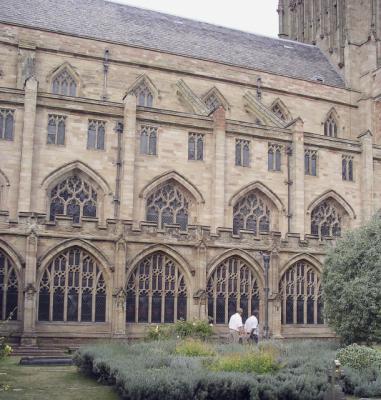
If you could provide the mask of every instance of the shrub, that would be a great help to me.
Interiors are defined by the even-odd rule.
[[[212,371],[235,372],[253,373],[260,374],[270,373],[276,371],[280,368],[280,364],[275,360],[272,354],[260,351],[261,352],[252,352],[245,354],[232,354],[219,357],[208,366]]]
[[[335,248],[331,250],[326,258],[322,279],[323,296],[325,315],[329,324],[343,340],[347,344],[358,342],[376,342],[381,340],[381,218],[377,216],[365,226],[351,232],[344,238],[340,240]]]
[[[338,359],[344,367],[345,366],[350,367],[357,370],[361,370],[366,369],[372,367],[381,367],[381,353],[378,351],[369,347],[354,344],[349,346],[338,351],[337,356]]]
[[[353,395],[360,397],[372,397],[381,396],[381,374],[379,368],[374,368],[370,367],[370,368],[359,370],[351,368],[345,368],[345,373],[341,383],[343,390],[346,394]]]
[[[158,325],[149,328],[147,336],[148,340],[164,340],[172,338],[185,338],[190,337],[192,338],[205,340],[213,335],[213,326],[207,322],[202,320],[196,320],[192,322],[188,321],[181,320],[172,325]]]
[[[168,339],[173,336],[173,331],[171,327],[172,326],[162,325],[158,325],[154,326],[150,326],[148,329],[147,339],[150,340],[164,340]]]
[[[215,355],[215,351],[213,350],[211,346],[204,342],[199,340],[195,340],[191,338],[181,342],[176,345],[175,353],[179,355],[190,357],[202,357],[211,356]]]

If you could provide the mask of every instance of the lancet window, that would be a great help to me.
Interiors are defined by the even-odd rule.
[[[247,318],[253,312],[258,312],[260,304],[260,291],[257,279],[253,271],[247,263],[239,257],[233,256],[220,263],[210,277],[207,284],[208,304],[208,316],[216,324],[227,324],[231,315],[235,313],[238,307],[243,308],[243,319]]]
[[[221,106],[222,106],[222,104],[220,100],[216,94],[215,93],[211,93],[205,100],[205,103],[208,108],[211,112],[214,111]]]
[[[332,113],[331,113],[326,120],[324,124],[324,135],[330,137],[337,137],[338,130],[337,125],[337,123],[336,119]]]
[[[354,179],[354,177],[353,156],[343,155],[342,158],[342,179],[346,181],[353,181]]]
[[[328,199],[323,201],[317,206],[312,210],[311,217],[311,234],[319,236],[320,238],[329,237],[337,237],[341,236],[342,228],[342,214],[332,199]]]
[[[158,129],[157,127],[147,126],[145,125],[141,127],[140,138],[140,152],[141,154],[152,155],[156,155],[157,153],[157,133]]]
[[[317,161],[318,155],[316,150],[306,149],[305,152],[304,157],[305,171],[305,175],[316,176],[317,176]]]
[[[204,135],[202,134],[193,133],[189,133],[188,140],[188,159],[191,160],[203,160],[204,156]]]
[[[53,79],[52,84],[52,93],[55,94],[70,96],[76,96],[77,92],[77,85],[76,81],[69,72],[67,68],[63,68]]]
[[[179,224],[181,230],[186,230],[188,225],[188,220],[190,201],[178,185],[173,182],[169,182],[160,187],[147,198],[147,221],[156,223],[159,228],[163,228],[166,224]]]
[[[250,165],[250,141],[241,139],[236,139],[235,152],[235,165],[240,166],[249,167]]]
[[[73,222],[79,223],[82,217],[96,217],[97,213],[97,191],[77,173],[68,177],[55,186],[50,193],[50,220],[53,221],[56,215],[65,215],[73,218]]]
[[[238,234],[240,230],[246,230],[251,231],[255,234],[264,233],[268,233],[270,230],[271,210],[267,201],[263,198],[262,198],[258,192],[252,191],[236,203],[233,209],[233,233]]]
[[[61,115],[49,115],[48,122],[48,130],[47,143],[49,144],[64,145],[65,143],[65,133],[66,117]]]
[[[151,91],[144,80],[135,88],[134,93],[137,98],[137,105],[139,106],[152,107],[153,105],[153,96]]]
[[[280,171],[281,169],[281,152],[282,148],[280,145],[274,144],[269,144],[268,153],[268,170],[271,171]]]
[[[162,252],[157,252],[141,260],[130,276],[128,280],[126,291],[127,295],[126,300],[126,321],[132,323],[172,323],[182,319],[187,320],[187,299],[188,293],[185,278],[178,265],[173,259]]]
[[[14,110],[6,109],[0,109],[0,139],[7,140],[13,140],[14,130]]]
[[[106,125],[105,121],[93,120],[89,120],[88,127],[87,149],[89,149],[104,150],[105,146],[105,125]]]
[[[17,320],[18,295],[19,285],[14,265],[4,252],[0,250],[0,320],[8,320],[6,319]]]
[[[277,103],[275,103],[272,108],[272,112],[276,114],[281,120],[286,121],[287,118],[285,113],[282,107]]]
[[[299,261],[286,271],[281,280],[279,287],[279,292],[281,296],[281,316],[282,324],[323,324],[323,306],[321,290],[320,275],[316,269],[306,261]]]
[[[38,317],[39,321],[105,322],[106,318],[106,283],[102,272],[96,260],[85,251],[78,247],[73,247],[56,256],[46,269],[43,274],[39,287],[39,292]]]

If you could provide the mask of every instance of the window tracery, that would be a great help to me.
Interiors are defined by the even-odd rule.
[[[208,304],[208,317],[213,320],[215,324],[227,324],[231,315],[235,313],[238,307],[243,308],[243,318],[247,318],[253,312],[259,310],[260,302],[259,287],[257,279],[253,271],[247,263],[239,257],[233,256],[219,264],[209,279],[207,284]]]
[[[134,93],[137,98],[137,105],[139,106],[152,107],[153,105],[153,94],[144,80],[142,80],[139,84],[134,90]]]
[[[53,259],[44,272],[40,282],[39,289],[38,321],[44,321],[102,322],[106,321],[106,283],[102,272],[95,259],[85,251],[78,247],[74,247],[64,251]]]
[[[130,276],[128,280],[126,291],[126,322],[137,323],[172,323],[179,319],[187,320],[187,289],[184,275],[175,261],[163,252],[157,252],[141,260]]]
[[[105,125],[106,125],[105,121],[95,120],[89,120],[88,125],[87,149],[91,149],[104,150],[105,146]]]
[[[77,92],[77,83],[67,68],[63,68],[53,79],[52,84],[52,93],[55,94],[69,96],[76,96]]]
[[[157,133],[158,129],[157,127],[149,126],[145,125],[141,127],[140,138],[140,152],[141,154],[150,155],[157,155]]]
[[[268,203],[256,191],[252,191],[236,203],[233,209],[233,233],[238,234],[240,230],[246,230],[251,231],[256,235],[263,233],[267,233],[270,231],[271,209]]]
[[[156,223],[159,228],[163,228],[166,224],[179,224],[181,230],[186,230],[188,225],[188,220],[190,201],[178,185],[172,182],[169,182],[160,187],[152,194],[147,198],[147,221]]]
[[[54,221],[56,215],[65,215],[73,218],[73,223],[79,223],[82,217],[96,217],[97,211],[97,192],[91,185],[81,178],[77,173],[68,177],[55,186],[50,193],[50,220]]]
[[[191,160],[203,160],[204,156],[203,154],[204,146],[204,135],[202,134],[193,133],[189,133],[188,138],[188,159]]]
[[[323,306],[321,288],[320,275],[314,267],[305,261],[299,261],[289,268],[282,277],[279,287],[279,291],[281,298],[281,316],[282,324],[323,324]]]
[[[205,103],[208,108],[211,112],[216,110],[217,109],[221,106],[222,106],[222,103],[218,97],[213,91],[205,100]]]
[[[4,252],[0,250],[0,320],[6,320],[9,318],[12,320],[17,320],[18,295],[18,289],[19,291],[18,281],[14,265]]]
[[[268,153],[268,170],[271,171],[280,171],[281,169],[281,153],[282,147],[281,145],[273,144],[269,144]]]
[[[14,128],[14,110],[6,109],[0,109],[0,139],[7,140],[13,140]]]
[[[48,120],[48,130],[47,143],[49,144],[64,145],[65,143],[65,133],[66,117],[61,115],[49,115]]]
[[[322,202],[312,210],[311,217],[311,234],[319,236],[320,238],[329,237],[340,237],[342,230],[342,214],[336,206],[334,201],[331,199],[327,199]]]
[[[250,166],[250,141],[241,139],[236,139],[235,156],[235,165],[239,166],[248,167]]]
[[[334,113],[330,113],[324,124],[324,135],[330,137],[337,137],[338,130],[337,126],[337,122],[335,116],[332,114]]]

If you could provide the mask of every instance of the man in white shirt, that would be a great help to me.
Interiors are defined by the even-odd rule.
[[[244,329],[242,320],[242,316],[243,310],[240,308],[238,308],[236,313],[231,316],[229,321],[229,325],[230,337],[229,335],[230,342],[235,343],[239,343],[239,341],[243,333]]]
[[[257,312],[253,312],[251,316],[246,320],[244,327],[245,332],[247,336],[247,341],[250,343],[252,341],[256,343],[257,345],[258,341],[259,330],[258,327],[258,320],[255,315],[256,313]]]

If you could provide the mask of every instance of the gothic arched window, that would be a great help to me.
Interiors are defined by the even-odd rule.
[[[278,116],[281,120],[286,121],[286,115],[282,107],[277,103],[272,107],[272,112]]]
[[[268,233],[270,230],[271,209],[265,200],[256,191],[252,191],[236,203],[233,209],[233,233],[238,234],[240,230],[246,230],[251,231],[255,234],[264,233]]]
[[[337,126],[337,122],[335,116],[332,114],[334,113],[330,113],[324,124],[324,135],[330,137],[337,137],[338,130]]]
[[[9,319],[16,320],[17,318],[18,296],[18,281],[15,269],[15,267],[9,258],[0,249],[0,320],[5,320]]]
[[[0,109],[0,139],[9,140],[13,140],[14,132],[14,123],[15,125],[14,116],[14,110],[6,109]]]
[[[212,92],[205,100],[205,103],[208,108],[211,112],[214,111],[221,106],[222,106],[222,103],[216,94]]]
[[[342,226],[342,214],[332,199],[328,199],[323,201],[312,210],[311,217],[311,234],[319,236],[320,238],[327,237],[337,237],[341,236]]]
[[[146,209],[147,213],[147,221],[157,223],[159,228],[163,228],[165,224],[179,224],[182,230],[186,230],[188,225],[188,218],[190,201],[178,185],[172,182],[169,182],[160,187],[152,194],[148,197]]]
[[[137,105],[139,106],[152,107],[153,105],[153,94],[144,80],[142,80],[138,86],[134,89],[134,94],[136,95],[137,99]]]
[[[281,169],[281,146],[276,144],[269,144],[268,151],[268,170],[271,171],[280,171]]]
[[[39,289],[38,321],[45,321],[101,322],[106,321],[106,282],[99,266],[94,258],[90,256],[87,252],[78,247],[74,247],[64,251],[53,259],[44,272],[40,282]]]
[[[68,177],[55,186],[50,193],[50,220],[53,221],[56,215],[65,215],[73,218],[73,222],[78,223],[82,217],[96,217],[97,213],[97,193],[95,189],[78,175],[76,174]]]
[[[61,95],[70,96],[76,96],[77,92],[77,82],[70,73],[67,68],[64,68],[54,76],[52,83],[52,93]]]
[[[314,267],[305,261],[299,261],[287,270],[280,281],[279,290],[281,297],[281,304],[282,314],[281,316],[282,324],[323,324],[323,305],[321,293],[320,275]]]
[[[243,308],[243,318],[250,316],[254,311],[258,312],[260,303],[259,287],[257,279],[253,271],[247,263],[239,257],[234,256],[227,259],[217,266],[207,283],[208,303],[208,316],[213,320],[215,324],[227,324],[231,315],[235,313],[238,307]]]
[[[126,291],[127,292],[126,303],[126,322],[137,323],[172,323],[179,319],[187,320],[187,290],[185,278],[176,262],[162,252],[157,252],[141,260],[130,276],[128,280]]]

